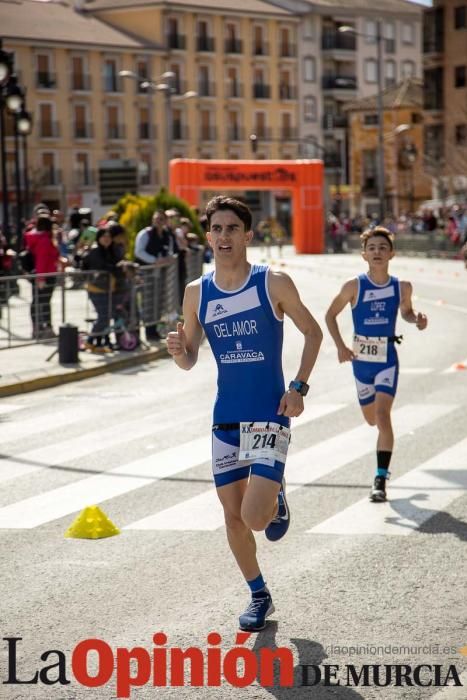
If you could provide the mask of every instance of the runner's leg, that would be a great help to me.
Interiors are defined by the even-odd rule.
[[[251,530],[242,518],[242,502],[247,489],[248,479],[242,479],[217,488],[217,493],[223,507],[228,542],[231,550],[246,581],[252,581],[260,575],[260,571],[256,556],[256,544],[254,536]]]
[[[241,516],[243,521],[251,530],[260,531],[264,530],[275,516],[277,512],[278,503],[277,498],[281,485],[279,482],[254,474],[252,474],[245,492],[241,506]]]
[[[384,392],[376,391],[376,399],[374,403],[375,417],[378,430],[377,451],[392,451],[394,443],[394,438],[391,419],[391,412],[394,396]]]

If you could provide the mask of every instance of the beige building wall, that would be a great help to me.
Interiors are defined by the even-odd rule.
[[[409,106],[385,110],[383,124],[384,144],[385,189],[388,214],[398,215],[416,210],[420,203],[430,197],[431,187],[430,178],[426,175],[423,163],[423,133],[422,110],[421,104],[420,107]],[[349,115],[351,151],[350,151],[351,213],[367,215],[373,211],[378,212],[377,185],[378,126],[365,123],[368,116],[376,117],[376,111],[368,110],[351,110]],[[365,169],[365,152],[374,151],[372,178]],[[403,150],[409,146],[415,148],[413,164],[403,156]],[[404,129],[399,134],[397,127]]]
[[[463,5],[455,0],[445,0],[444,5],[444,34],[445,38],[444,69],[444,112],[443,116],[444,126],[444,153],[446,182],[449,193],[462,190],[467,197],[467,27],[455,29],[455,9]],[[467,7],[464,2],[466,16]]]

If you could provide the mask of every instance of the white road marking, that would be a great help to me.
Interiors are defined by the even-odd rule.
[[[91,503],[99,503],[141,487],[160,479],[169,477],[210,460],[211,444],[211,435],[206,436],[120,466],[98,475],[89,477],[0,508],[0,528],[13,528],[28,529],[45,523],[81,509]],[[307,416],[319,417],[342,407],[342,404],[324,404],[307,412]],[[99,450],[120,431],[122,437],[121,425],[108,430],[105,436],[100,430],[95,437],[99,436]],[[75,447],[89,453],[89,433]],[[148,426],[143,424],[140,428],[140,435],[155,432],[154,426]],[[56,445],[43,449],[54,450],[54,455],[59,453]],[[127,423],[124,435],[128,440]],[[146,417],[149,423],[151,423],[150,417]],[[132,440],[136,434],[131,433]],[[173,418],[169,424],[173,426]],[[162,428],[159,422],[158,430]]]
[[[76,460],[105,449],[111,449],[132,440],[143,439],[148,436],[152,437],[163,432],[174,424],[174,418],[161,421],[159,412],[153,414],[145,415],[141,418],[125,423],[123,428],[121,423],[107,428],[103,427],[94,431],[88,431],[84,434],[7,458],[0,460],[0,483],[43,470],[54,465],[64,465],[71,460]],[[208,418],[207,412],[204,417]]]
[[[467,492],[467,438],[434,456],[394,481],[390,480],[388,484],[389,501],[382,503],[371,503],[368,498],[359,501],[309,530],[310,533],[352,535],[361,534],[408,535],[418,530],[425,521],[448,506],[452,501]]]
[[[86,478],[9,505],[0,509],[0,528],[8,528],[29,529],[80,510],[88,505],[96,504],[152,483],[156,480],[168,477],[202,463],[209,454],[211,442],[210,435],[160,452],[108,471],[104,474]]]
[[[304,449],[288,458],[286,466],[287,495],[305,485],[312,483],[372,450],[376,434],[369,426],[363,425]],[[153,530],[213,530],[221,527],[224,521],[222,508],[218,501],[215,489],[211,489],[194,497],[128,525],[126,529]],[[456,409],[454,405],[416,405],[410,404],[393,412],[393,423],[396,434],[401,437],[424,425],[429,423]]]

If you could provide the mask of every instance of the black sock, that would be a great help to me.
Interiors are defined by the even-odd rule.
[[[377,476],[379,476],[388,479],[388,471],[392,455],[392,451],[383,451],[377,450]]]

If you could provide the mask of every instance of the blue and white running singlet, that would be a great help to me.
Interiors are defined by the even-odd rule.
[[[276,413],[285,390],[282,366],[283,322],[274,312],[267,285],[269,267],[252,264],[249,277],[240,289],[226,292],[216,285],[213,271],[202,277],[199,311],[199,320],[205,332],[218,366],[218,391],[214,408],[213,422],[217,424],[244,421],[272,421],[289,426],[289,419]]]
[[[214,407],[212,445],[212,468],[216,487],[221,487],[252,475],[260,476],[281,483],[285,465],[284,461],[264,457],[243,461],[239,460],[240,431],[239,423],[244,422],[268,421],[289,427],[290,418],[277,415],[277,410],[285,390],[281,358],[283,338],[283,321],[275,315],[268,290],[268,266],[253,265],[248,278],[241,288],[231,291],[224,291],[216,285],[213,272],[203,275],[198,316],[209,342],[218,366],[218,391]]]
[[[354,352],[358,352],[358,358],[352,362],[360,405],[370,404],[374,399],[377,390],[394,396],[397,390],[398,372],[399,368],[397,352],[394,343],[397,316],[400,303],[400,284],[398,279],[392,276],[385,285],[374,284],[365,272],[358,277],[358,287],[357,302],[351,307],[354,327]],[[378,359],[386,355],[386,360]]]

